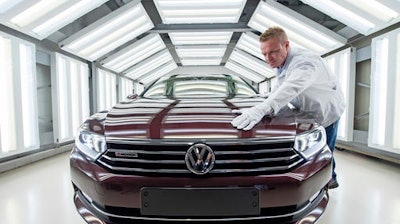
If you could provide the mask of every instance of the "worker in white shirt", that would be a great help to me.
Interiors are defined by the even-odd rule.
[[[288,105],[289,103],[301,111],[312,113],[317,121],[326,128],[327,139],[327,143],[333,153],[335,145],[338,127],[338,121],[345,108],[343,92],[340,89],[336,76],[332,74],[325,62],[320,56],[308,50],[291,47],[285,31],[279,27],[271,27],[259,36],[261,51],[268,65],[275,69],[277,80],[277,86],[263,102],[250,108],[234,112],[242,114],[232,120],[231,124],[238,129],[249,130],[259,123],[264,116],[268,115],[272,116]],[[339,186],[335,171],[335,162],[333,158],[333,163],[332,178],[328,185],[329,188],[335,188]]]

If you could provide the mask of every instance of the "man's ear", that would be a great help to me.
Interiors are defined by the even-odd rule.
[[[289,40],[286,40],[284,43],[284,45],[287,51],[289,48],[290,44]]]

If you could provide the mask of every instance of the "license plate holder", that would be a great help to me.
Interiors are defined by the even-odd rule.
[[[164,216],[187,217],[228,217],[252,216],[260,214],[259,201],[259,190],[254,187],[215,188],[162,188],[146,187],[141,189],[141,214],[148,216]]]

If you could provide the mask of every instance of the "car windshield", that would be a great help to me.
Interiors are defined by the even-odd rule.
[[[239,97],[248,97],[256,95],[258,92],[242,79],[234,76],[226,75],[205,75],[199,76],[179,75],[175,75],[170,77],[160,79],[145,90],[142,96],[146,98],[160,98],[164,97],[173,98],[201,98],[220,97],[224,98]]]

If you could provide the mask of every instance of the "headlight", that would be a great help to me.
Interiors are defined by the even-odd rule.
[[[97,159],[100,154],[106,150],[106,148],[105,137],[101,135],[82,129],[80,129],[75,140],[76,147],[83,153],[89,157],[93,161]]]
[[[320,126],[304,133],[297,135],[295,139],[294,149],[301,153],[304,157],[308,158],[312,156],[316,153],[320,151],[326,144],[326,133],[324,127]]]

